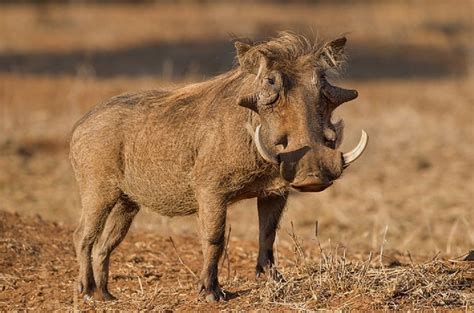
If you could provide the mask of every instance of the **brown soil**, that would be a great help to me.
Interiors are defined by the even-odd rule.
[[[372,309],[455,308],[469,311],[474,303],[474,265],[472,261],[432,259],[422,262],[392,251],[381,259],[374,255],[347,255],[345,249],[318,250],[318,244],[302,247],[293,233],[293,245],[278,247],[278,266],[287,281],[280,283],[254,278],[255,244],[243,241],[230,240],[221,268],[221,281],[227,293],[228,300],[217,304],[207,304],[197,295],[195,275],[198,271],[201,261],[198,240],[194,238],[172,238],[158,237],[148,233],[131,233],[113,256],[110,286],[112,292],[121,299],[113,302],[86,302],[75,292],[74,283],[77,270],[71,238],[72,232],[71,227],[45,221],[39,216],[28,218],[15,214],[0,212],[0,255],[0,309],[5,310],[41,310],[104,309],[136,310],[151,309],[205,310],[240,309],[314,309],[318,308],[335,309],[345,308]]]

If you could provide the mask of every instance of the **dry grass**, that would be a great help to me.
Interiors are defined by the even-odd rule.
[[[261,297],[264,303],[281,305],[292,309],[303,310],[322,308],[323,309],[405,309],[409,308],[424,309],[433,309],[437,307],[450,308],[463,308],[467,310],[472,304],[473,299],[472,290],[472,264],[461,265],[437,259],[420,264],[414,264],[399,266],[392,268],[378,268],[370,265],[370,258],[365,262],[355,262],[342,257],[336,257],[332,254],[324,254],[322,262],[315,262],[302,268],[298,266],[285,274],[291,279],[284,283],[268,282],[261,291]]]
[[[268,303],[285,305],[292,309],[305,310],[318,308],[335,309],[339,310],[348,308],[367,309],[400,309],[408,307],[422,309],[440,307],[463,307],[467,310],[474,300],[472,292],[473,266],[470,262],[440,260],[436,257],[428,261],[420,263],[414,263],[410,254],[405,256],[399,255],[397,258],[383,255],[383,243],[378,256],[369,253],[366,260],[356,260],[352,257],[347,255],[347,247],[331,246],[326,249],[322,248],[316,236],[316,241],[320,252],[317,258],[309,258],[294,232],[290,235],[293,241],[296,266],[287,269],[286,276],[291,278],[282,283],[269,281],[262,291],[262,298]],[[402,258],[410,261],[402,264]]]

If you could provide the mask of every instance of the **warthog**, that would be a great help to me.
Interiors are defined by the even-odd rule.
[[[330,42],[311,41],[302,36],[291,33],[282,33],[267,42],[235,41],[238,65],[228,72],[207,81],[172,90],[155,90],[119,95],[95,107],[77,122],[73,130],[70,146],[70,158],[80,190],[83,210],[79,225],[74,233],[74,243],[80,268],[78,280],[79,290],[86,298],[109,300],[115,299],[108,290],[109,259],[112,252],[124,238],[135,216],[142,206],[164,215],[173,216],[197,214],[201,233],[204,262],[199,282],[200,291],[208,301],[217,301],[225,297],[218,284],[218,262],[223,252],[227,206],[239,200],[256,197],[258,205],[259,227],[259,250],[256,268],[258,276],[274,264],[273,249],[275,233],[291,187],[299,191],[319,192],[331,185],[349,164],[361,155],[367,143],[365,131],[358,146],[351,152],[343,154],[337,150],[342,138],[343,123],[331,123],[331,113],[341,104],[357,97],[357,92],[336,87],[330,84],[326,77],[327,71],[338,70],[344,59],[343,48],[347,40],[343,37]]]

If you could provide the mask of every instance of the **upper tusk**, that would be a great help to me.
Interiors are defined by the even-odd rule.
[[[348,167],[348,166],[362,155],[365,150],[367,146],[368,140],[368,135],[363,129],[362,132],[360,140],[357,146],[352,150],[348,152],[343,154],[344,165],[344,168]]]
[[[261,124],[259,124],[256,128],[255,133],[253,133],[253,129],[250,125],[246,125],[246,127],[251,136],[253,137],[255,145],[257,149],[257,150],[262,157],[264,159],[268,162],[275,164],[279,164],[278,160],[274,157],[272,153],[268,150],[267,149],[262,142],[260,130],[261,130]]]

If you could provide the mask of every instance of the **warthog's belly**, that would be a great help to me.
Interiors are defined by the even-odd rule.
[[[194,192],[191,186],[190,171],[184,171],[182,164],[174,160],[154,160],[154,162],[147,162],[146,167],[142,165],[139,159],[129,162],[124,174],[125,174],[122,190],[133,199],[138,202],[141,207],[145,207],[163,215],[170,216],[189,215],[197,212],[198,206]]]

